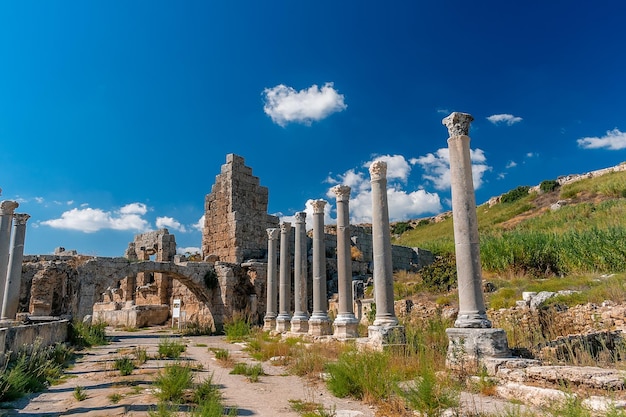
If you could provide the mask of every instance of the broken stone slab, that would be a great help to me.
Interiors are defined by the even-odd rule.
[[[462,370],[479,369],[484,366],[486,366],[485,359],[490,358],[510,358],[511,356],[505,331],[503,329],[485,328],[449,328],[445,330],[449,340],[446,364],[449,368]]]
[[[592,396],[580,402],[583,407],[593,412],[601,413],[605,413],[614,410],[622,410],[626,409],[626,400],[619,400],[598,396]]]
[[[507,399],[520,401],[526,405],[530,405],[538,407],[547,407],[565,403],[571,395],[557,389],[535,387],[513,382],[508,382],[504,384],[496,387],[496,393],[503,398]]]
[[[626,371],[611,369],[607,369],[596,367],[558,366],[530,366],[524,370],[528,381],[546,381],[554,383],[560,383],[564,381],[577,385],[593,388],[606,389],[624,389],[624,382],[626,378]]]

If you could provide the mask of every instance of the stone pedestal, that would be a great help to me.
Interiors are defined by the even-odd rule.
[[[306,212],[298,212],[295,216],[294,279],[294,314],[291,320],[291,332],[296,333],[307,333],[309,316],[307,310],[308,301],[307,292],[307,256],[306,233],[306,228],[305,224],[306,216]]]
[[[349,209],[350,187],[345,185],[338,185],[332,188],[332,192],[337,196],[337,259],[338,281],[338,314],[333,323],[334,331],[334,336],[341,339],[358,337],[358,321],[354,314],[352,280],[352,264],[350,238]]]
[[[288,222],[282,222],[280,225],[281,236],[280,243],[280,266],[279,289],[279,313],[276,319],[276,332],[288,332],[290,329],[291,316],[290,312],[291,300],[291,269],[290,258],[289,239],[292,225]]]
[[[473,371],[481,369],[483,365],[481,362],[486,359],[493,358],[501,358],[510,357],[511,355],[508,345],[506,333],[503,329],[486,328],[450,328],[445,330],[449,340],[446,364],[449,368],[460,370]]]
[[[267,284],[266,289],[267,298],[266,303],[266,313],[264,317],[264,331],[272,331],[276,329],[277,306],[277,243],[279,235],[279,229],[275,228],[267,228],[268,242]]]
[[[322,336],[332,334],[332,328],[330,319],[328,316],[328,305],[326,279],[326,260],[324,234],[324,208],[327,203],[325,200],[316,200],[312,202],[314,212],[313,215],[313,311],[309,321],[309,334],[313,336]]]

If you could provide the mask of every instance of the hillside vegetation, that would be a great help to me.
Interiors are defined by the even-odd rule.
[[[544,181],[541,187],[545,192],[528,192],[529,187],[519,187],[502,196],[501,201],[491,207],[486,203],[477,208],[481,251],[481,261],[484,272],[500,275],[527,275],[537,277],[561,276],[573,274],[626,272],[626,172],[622,171],[582,180],[559,187],[555,181]],[[448,256],[455,251],[452,220],[451,216],[440,222],[422,220],[394,240],[396,244],[427,249],[440,256]],[[558,201],[561,207],[556,210],[550,208]],[[410,228],[405,225],[400,225],[400,230]]]

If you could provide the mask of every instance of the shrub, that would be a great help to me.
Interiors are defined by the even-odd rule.
[[[396,235],[400,235],[406,232],[407,231],[411,230],[414,228],[407,222],[397,222],[391,226],[391,233]]]
[[[423,286],[427,289],[433,291],[447,291],[456,286],[457,278],[455,257],[451,254],[437,257],[435,261],[430,265],[424,267],[419,271],[422,278]]]
[[[87,399],[87,394],[83,386],[76,386],[74,389],[73,394],[74,398],[78,401],[82,401],[86,399]]]
[[[178,341],[165,337],[159,339],[158,352],[159,357],[164,358],[178,359],[181,355],[186,349],[186,346],[182,343]]]
[[[179,363],[175,363],[166,366],[161,372],[159,372],[155,380],[155,385],[160,389],[156,395],[159,400],[163,401],[180,402],[185,390],[191,387],[193,375],[191,367],[188,365],[183,365]]]
[[[230,342],[241,341],[251,333],[251,327],[249,323],[245,319],[241,318],[235,318],[232,323],[228,323],[224,324],[224,330],[226,335],[226,339]]]
[[[139,347],[135,347],[133,351],[133,355],[135,356],[135,361],[137,365],[140,365],[145,363],[148,359],[146,348]]]
[[[126,376],[131,375],[133,370],[135,369],[135,365],[133,361],[130,357],[126,356],[121,356],[123,357],[116,358],[114,362],[114,368],[120,371],[121,376]]]
[[[106,336],[106,323],[98,323],[89,325],[81,322],[74,322],[69,327],[69,339],[71,344],[79,348],[83,348],[108,344],[108,340]]]
[[[425,367],[421,371],[419,377],[414,380],[412,385],[400,391],[400,395],[404,398],[413,409],[419,411],[421,416],[428,417],[437,417],[441,415],[444,410],[458,406],[459,400],[459,394],[447,384],[437,379],[435,372],[431,367]]]
[[[528,196],[528,192],[530,188],[529,186],[520,186],[502,195],[501,199],[501,203],[511,203],[521,199]]]
[[[540,190],[545,193],[553,191],[559,186],[558,182],[555,180],[545,180],[540,183]]]
[[[205,285],[208,289],[212,290],[218,287],[219,283],[219,281],[216,272],[213,270],[208,270],[205,275],[204,277],[204,281]]]

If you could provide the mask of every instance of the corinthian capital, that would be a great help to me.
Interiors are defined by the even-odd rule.
[[[291,229],[291,223],[289,222],[282,222],[281,221],[280,226],[281,233],[289,233],[289,232]]]
[[[0,215],[13,215],[14,211],[19,205],[20,204],[15,201],[7,200],[0,202]]]
[[[295,213],[295,222],[296,224],[301,223],[305,223],[306,219],[306,212],[302,211]]]
[[[370,176],[371,176],[371,180],[377,180],[386,178],[387,170],[387,166],[386,162],[379,160],[377,160],[372,163],[369,168]]]
[[[458,112],[454,112],[442,120],[442,124],[446,126],[448,130],[450,137],[459,136],[463,135],[468,136],[470,124],[474,119],[470,114]]]
[[[337,185],[333,187],[332,186],[331,190],[336,196],[337,197],[337,201],[349,201],[351,189],[349,186],[345,185]]]
[[[311,204],[313,208],[314,214],[323,214],[324,212],[324,208],[327,203],[326,201],[322,199],[318,199],[311,202]]]
[[[268,235],[268,239],[271,240],[276,240],[280,237],[279,236],[280,233],[278,228],[270,228],[266,229]]]
[[[25,225],[27,221],[31,216],[28,214],[19,213],[15,213],[13,216],[14,220],[14,225],[16,226],[21,225]]]

